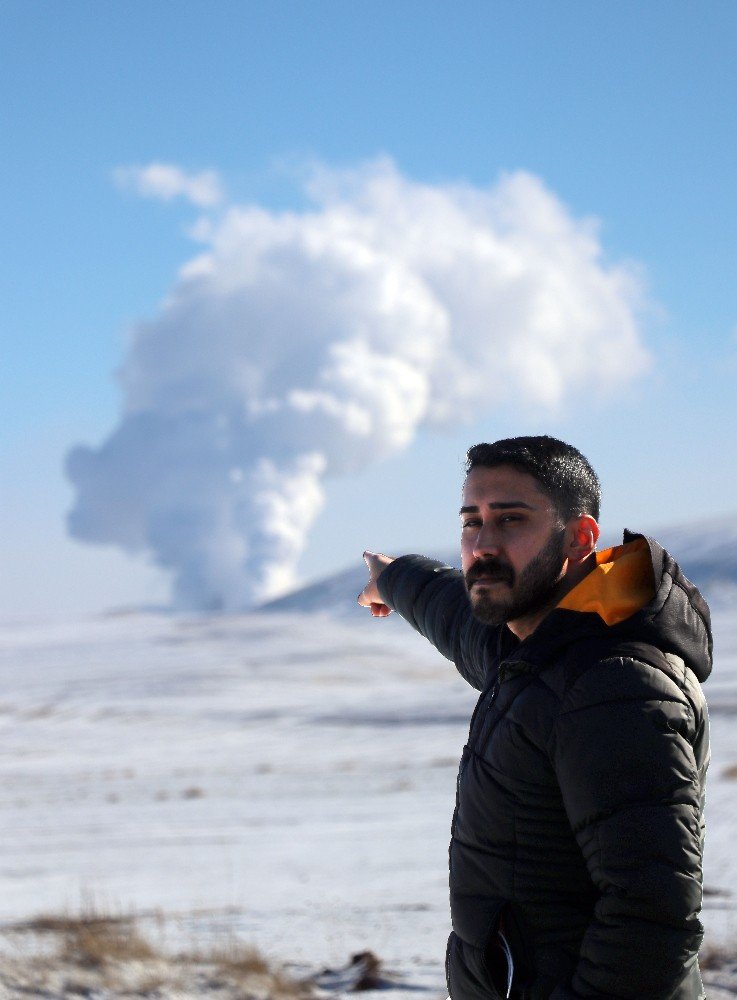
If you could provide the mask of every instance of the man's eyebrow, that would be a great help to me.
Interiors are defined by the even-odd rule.
[[[514,500],[508,501],[493,502],[486,505],[489,509],[496,510],[504,510],[508,509],[521,508],[532,511],[537,508],[521,500]],[[480,507],[473,505],[471,506],[462,506],[459,512],[459,516],[469,513],[478,512]]]

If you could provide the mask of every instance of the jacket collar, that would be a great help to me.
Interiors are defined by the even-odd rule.
[[[520,643],[507,628],[499,646],[499,656],[504,665],[504,673],[535,672],[556,660],[570,644],[588,640],[610,639],[613,645],[630,641],[645,643],[681,657],[701,682],[711,673],[713,646],[709,609],[695,585],[686,578],[673,558],[655,540],[636,533],[625,531],[622,545],[597,554],[597,566],[540,624],[532,634]]]

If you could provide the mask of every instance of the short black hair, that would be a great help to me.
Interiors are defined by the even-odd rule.
[[[598,521],[601,501],[601,489],[598,477],[589,462],[578,449],[558,439],[545,435],[535,436],[523,436],[474,445],[467,451],[466,474],[476,467],[512,466],[533,476],[537,481],[542,492],[548,496],[557,512],[564,522],[573,517],[588,514]]]

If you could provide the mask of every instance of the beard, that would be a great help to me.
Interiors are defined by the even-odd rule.
[[[474,616],[485,624],[498,625],[519,619],[557,603],[558,588],[562,575],[564,558],[562,544],[566,529],[554,529],[544,546],[518,575],[508,563],[492,558],[479,560],[469,568],[464,577]],[[472,588],[474,581],[482,577],[489,577],[509,585],[506,594],[500,594],[497,587],[493,594],[486,588],[480,590]]]

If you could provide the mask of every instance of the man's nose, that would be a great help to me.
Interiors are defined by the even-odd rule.
[[[481,525],[474,540],[473,547],[473,554],[475,559],[491,556],[498,556],[500,549],[498,534],[493,525]]]

